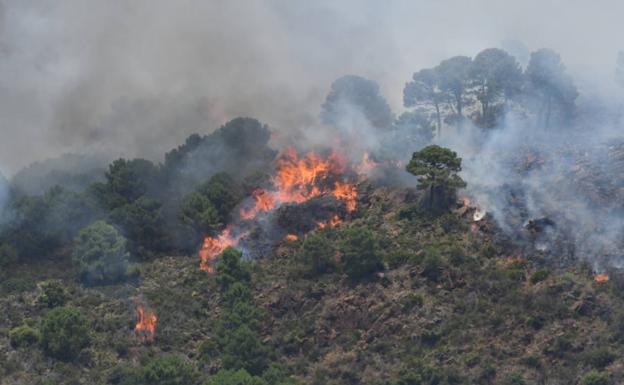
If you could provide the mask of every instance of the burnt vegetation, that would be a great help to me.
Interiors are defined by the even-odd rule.
[[[351,75],[335,80],[321,109],[320,120],[338,134],[339,148],[297,148],[304,156],[286,158],[290,150],[270,146],[271,128],[252,118],[237,118],[206,135],[193,134],[159,163],[144,159],[116,159],[106,166],[90,161],[71,171],[59,161],[59,171],[35,164],[9,180],[8,200],[0,224],[0,382],[8,384],[228,385],[309,384],[433,385],[456,384],[616,384],[624,382],[624,273],[617,269],[623,229],[586,220],[603,213],[609,222],[622,213],[622,179],[611,172],[624,162],[624,146],[614,141],[592,148],[598,158],[576,145],[555,147],[529,142],[525,150],[497,158],[486,145],[470,152],[461,144],[468,140],[488,142],[508,131],[510,122],[533,132],[573,135],[583,128],[587,118],[576,101],[579,94],[558,53],[546,48],[532,53],[526,69],[502,49],[490,48],[471,57],[457,56],[416,72],[403,89],[405,112],[395,117],[375,81]],[[482,173],[506,171],[507,180],[494,185],[478,177],[479,150],[498,164]],[[380,146],[350,145],[352,130],[362,123]],[[136,303],[150,304],[149,330],[141,329],[145,316]],[[276,173],[286,159],[303,174]],[[554,175],[560,176],[537,195],[533,185]],[[296,188],[281,185],[292,179]]]

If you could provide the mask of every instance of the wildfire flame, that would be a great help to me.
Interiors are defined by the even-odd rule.
[[[605,283],[609,281],[609,276],[606,274],[595,274],[593,278],[595,282],[601,283]]]
[[[294,241],[298,240],[298,236],[294,234],[287,234],[285,238],[286,240],[290,241]]]
[[[219,255],[228,247],[238,244],[239,240],[246,235],[246,233],[242,233],[236,236],[231,235],[232,226],[230,225],[219,234],[216,238],[210,237],[205,237],[202,247],[199,252],[200,260],[200,269],[209,273],[214,272],[213,260]]]
[[[336,227],[339,224],[343,222],[340,218],[339,216],[335,215],[329,220],[325,222],[321,222],[317,223],[317,225],[319,229],[323,229],[327,227],[330,228]]]
[[[331,183],[332,180],[343,173],[345,168],[343,160],[334,152],[325,160],[311,151],[301,158],[293,148],[287,148],[284,154],[277,160],[278,170],[272,181],[275,191],[270,191],[259,189],[253,192],[252,196],[255,201],[254,207],[240,210],[240,217],[244,219],[251,219],[261,212],[268,212],[278,205],[288,203],[302,203],[308,200],[321,195],[331,195],[346,203],[348,212],[353,212],[356,208],[357,191],[352,183],[338,180]]]
[[[144,307],[137,303],[136,308],[137,314],[139,319],[135,326],[135,331],[139,337],[144,341],[153,341],[157,323],[157,317],[151,308]]]
[[[294,203],[302,203],[317,196],[330,195],[344,202],[348,213],[355,212],[357,205],[357,191],[354,184],[344,180],[345,161],[333,151],[326,159],[313,152],[300,156],[294,149],[289,147],[284,152],[276,161],[277,169],[275,176],[271,179],[272,189],[257,189],[251,194],[254,201],[253,206],[244,208],[239,211],[240,219],[249,220],[255,218],[258,214],[268,212],[283,204]],[[229,246],[235,246],[246,233],[242,233],[232,237],[232,224],[220,234],[216,237],[206,237],[199,252],[201,269],[209,273],[214,271],[213,260]],[[343,221],[337,215],[328,221],[318,224],[319,228],[332,227]],[[288,234],[286,240],[294,240],[295,234]]]

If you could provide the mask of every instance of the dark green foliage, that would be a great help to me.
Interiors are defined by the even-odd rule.
[[[16,249],[8,243],[0,243],[0,268],[5,267],[16,262],[18,259],[18,254]]]
[[[197,376],[193,364],[183,357],[178,355],[166,355],[148,358],[141,366],[134,368],[129,367],[123,368],[118,368],[109,378],[109,382],[116,385],[142,385],[146,384],[155,385],[195,385]]]
[[[612,363],[615,359],[616,355],[606,348],[600,348],[588,353],[585,360],[588,364],[597,369],[602,369],[606,367]]]
[[[250,303],[252,300],[251,292],[248,284],[241,282],[234,282],[223,294],[222,299],[224,303],[229,307],[233,307],[237,302]]]
[[[574,104],[578,95],[578,91],[573,83],[572,79],[565,71],[565,67],[561,61],[559,54],[552,50],[543,48],[532,53],[525,72],[529,87],[529,91],[537,98],[535,106],[540,119],[540,123],[547,127],[549,126],[554,113],[559,113],[559,119],[564,120],[569,119],[575,106]]]
[[[461,160],[454,151],[435,145],[430,145],[414,153],[411,160],[406,168],[408,172],[412,173],[418,177],[418,188],[422,190],[429,190],[425,200],[426,206],[431,210],[441,210],[448,209],[456,200],[456,189],[465,187],[466,183],[459,177],[458,172],[461,171]]]
[[[231,247],[227,247],[221,255],[216,267],[217,280],[224,292],[232,285],[237,282],[249,283],[251,276],[251,267],[250,262],[241,261],[242,253]]]
[[[92,284],[100,284],[118,281],[123,279],[128,275],[129,271],[128,254],[126,250],[126,240],[114,227],[102,221],[98,221],[82,230],[74,241],[74,250],[72,255],[74,263],[78,266],[80,273],[82,279]]]
[[[335,266],[334,258],[335,250],[331,242],[322,234],[312,234],[306,238],[301,247],[300,254],[302,255],[304,263],[313,274],[321,274],[332,270]]]
[[[550,271],[547,269],[540,269],[542,270],[538,270],[531,274],[530,281],[534,284],[538,283],[544,280],[550,275]]]
[[[325,101],[322,105],[321,118],[324,123],[333,125],[340,127],[342,122],[346,116],[352,116],[354,109],[363,115],[373,127],[383,129],[389,128],[392,123],[393,116],[390,108],[385,98],[380,94],[378,84],[371,80],[359,76],[351,75],[346,75],[334,81],[331,86],[331,90],[327,96]]]
[[[435,247],[429,247],[424,250],[423,268],[422,275],[431,281],[436,282],[440,279],[442,272],[442,261],[441,256],[439,252]]]
[[[470,85],[470,71],[472,67],[472,62],[470,58],[465,56],[456,56],[442,61],[435,69],[438,75],[440,89],[449,97],[453,100],[454,113],[461,119],[463,115],[463,109],[465,102],[466,95],[466,90]]]
[[[356,280],[364,278],[377,271],[383,269],[378,242],[373,233],[369,229],[362,227],[353,227],[346,232],[344,241],[340,244],[340,250],[342,254],[341,261],[341,265],[344,272],[352,279]]]
[[[242,368],[255,375],[259,375],[267,368],[269,360],[269,349],[261,341],[257,333],[244,324],[236,329],[230,329],[229,334],[221,346],[221,358],[223,365],[226,369],[232,369],[237,370]]]
[[[525,385],[526,383],[521,373],[511,373],[507,375],[506,375],[502,382],[502,385]]]
[[[53,357],[63,360],[73,360],[83,348],[89,345],[90,341],[89,330],[90,328],[87,320],[81,311],[73,307],[57,307],[48,312],[44,318],[41,327],[41,343],[42,347],[47,354]]]
[[[403,101],[405,107],[426,106],[431,106],[435,107],[438,132],[439,135],[441,128],[441,105],[446,99],[446,95],[442,90],[440,86],[440,77],[438,73],[435,69],[424,69],[413,74],[412,81],[407,83],[403,91]]]
[[[11,346],[15,348],[27,347],[35,344],[39,342],[39,334],[37,330],[27,325],[24,325],[11,329],[9,333],[9,338]]]
[[[263,378],[257,376],[253,376],[249,374],[246,370],[242,369],[236,370],[232,370],[222,369],[215,375],[210,378],[204,385],[270,385]],[[271,385],[278,383],[270,383]]]
[[[37,301],[47,307],[52,308],[64,305],[68,299],[68,294],[62,282],[57,280],[52,280],[44,282],[40,285],[41,293]]]
[[[116,225],[122,232],[128,241],[128,250],[134,255],[143,259],[148,259],[156,254],[164,252],[170,243],[165,228],[164,220],[161,209],[161,203],[153,199],[146,197],[141,197],[134,202],[118,207],[111,212],[109,216],[110,221]]]
[[[496,117],[494,113],[498,103],[505,102],[516,95],[520,92],[523,80],[523,75],[520,66],[514,57],[503,50],[496,48],[490,48],[482,51],[474,58],[471,71],[472,86],[476,87],[477,99],[481,105],[481,115],[478,119],[482,126],[490,128],[496,126]]]
[[[126,159],[119,159],[111,163],[106,174],[106,184],[103,186],[96,186],[95,190],[101,202],[110,209],[116,208],[133,202],[146,194],[158,186],[158,169],[149,161],[142,159],[124,160]]]
[[[581,381],[581,385],[609,385],[612,383],[607,373],[601,373],[595,370],[592,370],[584,376]]]
[[[228,217],[233,208],[244,198],[242,187],[227,174],[222,172],[212,176],[209,181],[199,186],[196,190],[185,197],[180,209],[179,218],[181,222],[191,227],[199,237],[203,236],[208,233],[214,232],[223,228],[227,222]]]
[[[70,242],[80,229],[93,221],[97,217],[98,213],[93,204],[85,195],[69,191],[59,187],[54,187],[41,196],[23,196],[12,201],[9,210],[15,218],[4,231],[3,237],[6,243],[10,244],[16,251],[20,259],[24,260],[44,258],[54,256],[62,246]]]

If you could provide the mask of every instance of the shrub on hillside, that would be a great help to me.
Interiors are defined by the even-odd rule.
[[[363,227],[355,227],[348,230],[346,234],[346,238],[339,247],[342,254],[341,263],[342,269],[350,278],[355,280],[363,278],[383,268],[382,260],[380,254],[377,240],[374,235],[370,230]]]
[[[334,261],[333,259],[335,251],[334,247],[326,237],[320,234],[312,234],[306,238],[302,245],[300,252],[307,267],[314,274],[321,274],[331,270],[334,268]]]
[[[40,284],[40,289],[41,293],[38,299],[39,303],[50,308],[61,306],[65,304],[68,298],[68,294],[65,288],[61,282],[57,280],[49,280],[51,281],[46,281]]]
[[[80,231],[74,242],[73,261],[78,267],[82,279],[93,284],[100,284],[114,282],[124,279],[129,273],[129,265],[128,260],[129,256],[126,250],[126,239],[112,226],[103,221],[97,221]]]
[[[0,267],[4,267],[14,263],[18,260],[18,254],[16,249],[8,243],[0,243]]]
[[[9,338],[11,346],[15,348],[24,347],[30,346],[36,344],[39,340],[39,334],[37,330],[27,325],[23,325],[18,327],[11,329],[9,333]]]
[[[177,355],[150,357],[138,367],[119,367],[110,374],[109,379],[109,383],[117,385],[142,385],[146,384],[155,385],[190,385],[195,384],[197,375],[194,366],[186,359]]]
[[[90,341],[89,330],[89,325],[87,320],[79,309],[72,307],[58,307],[51,310],[45,317],[42,323],[41,330],[41,345],[47,355],[63,360],[73,360],[83,348],[89,345]]]
[[[242,256],[242,253],[233,248],[229,247],[224,250],[216,267],[216,278],[224,292],[232,285],[237,282],[248,283],[251,279],[251,265],[247,262],[241,260]]]

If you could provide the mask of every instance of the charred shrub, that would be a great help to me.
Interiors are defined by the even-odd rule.
[[[368,229],[364,227],[353,227],[347,231],[346,238],[339,247],[342,254],[341,263],[343,271],[353,280],[358,280],[366,277],[377,271],[383,269],[382,261],[379,250],[378,242],[373,233]]]
[[[73,307],[58,307],[51,310],[45,317],[42,323],[41,330],[41,345],[47,355],[63,360],[73,360],[83,348],[89,345],[90,341],[88,321],[81,311]]]

